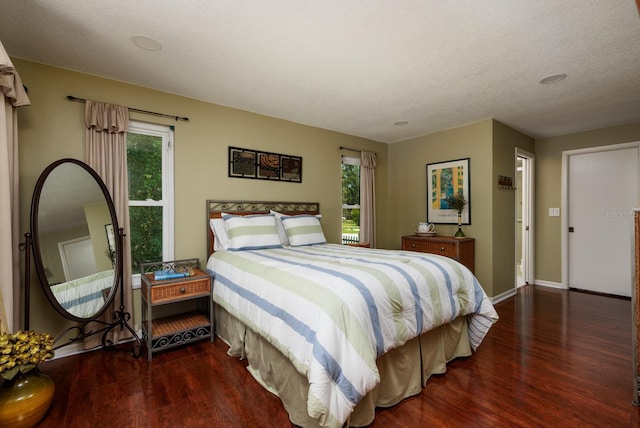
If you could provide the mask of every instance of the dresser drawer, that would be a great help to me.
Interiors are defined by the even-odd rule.
[[[405,250],[415,251],[441,255],[452,258],[457,258],[457,248],[455,244],[451,243],[433,242],[417,240],[407,239],[403,248]]]
[[[475,240],[472,238],[458,238],[442,236],[425,237],[414,235],[402,236],[402,249],[404,250],[435,254],[455,259],[467,267],[474,273],[475,245]]]
[[[202,278],[182,281],[182,282],[163,285],[154,285],[150,287],[151,294],[149,294],[146,286],[143,282],[143,293],[148,296],[151,304],[155,304],[165,302],[186,298],[190,298],[196,295],[209,294],[211,287],[211,280],[207,277]]]

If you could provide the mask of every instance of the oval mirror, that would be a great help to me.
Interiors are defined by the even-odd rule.
[[[44,291],[54,308],[64,317],[77,321],[86,321],[100,316],[112,302],[118,286],[121,255],[118,251],[121,244],[115,209],[109,193],[103,181],[91,167],[77,159],[61,159],[48,166],[37,181],[31,205],[31,228],[35,268]]]

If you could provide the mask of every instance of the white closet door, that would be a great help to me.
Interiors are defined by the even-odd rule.
[[[638,148],[623,149],[572,155],[569,159],[569,210],[568,214],[569,272],[569,287],[630,297],[632,284],[631,271],[631,242],[632,238],[631,219],[632,209],[637,205],[638,183]]]
[[[63,268],[65,276],[65,282],[93,274],[97,272],[91,237],[85,237],[58,243],[61,256]]]

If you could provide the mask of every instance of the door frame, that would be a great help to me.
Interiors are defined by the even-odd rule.
[[[523,278],[526,284],[534,284],[535,280],[534,276],[535,268],[535,173],[535,155],[520,148],[516,147],[514,161],[517,166],[518,157],[527,159],[527,167],[522,176],[523,198],[523,202],[526,204],[523,210],[523,228],[525,225],[525,218],[529,228],[527,243],[523,242],[523,246],[526,246],[526,258],[523,254],[524,263],[526,266]],[[517,271],[514,279],[515,289],[519,286],[517,283]],[[517,206],[513,207],[517,211]],[[515,203],[517,204],[517,197]]]
[[[640,153],[640,141],[633,142],[607,145],[563,151],[562,154],[562,171],[561,194],[561,248],[562,270],[562,279],[561,288],[565,289],[569,289],[569,247],[568,243],[569,239],[568,223],[569,211],[569,165],[570,157],[576,155],[612,151],[633,148],[638,148]],[[640,157],[638,160],[640,170]],[[638,195],[638,200],[640,203],[640,195]]]

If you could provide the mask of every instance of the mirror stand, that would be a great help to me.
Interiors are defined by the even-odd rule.
[[[101,343],[103,348],[107,350],[113,350],[130,353],[135,358],[139,357],[142,352],[142,343],[140,339],[129,323],[131,315],[126,309],[124,305],[124,295],[121,290],[120,297],[119,308],[113,312],[113,317],[114,321],[110,323],[97,319],[92,319],[82,322],[78,325],[72,326],[61,332],[54,340],[54,350],[81,341],[91,336],[102,333]],[[30,307],[30,290],[31,286],[30,279],[30,266],[32,243],[32,238],[30,233],[25,233],[25,242],[20,244],[20,251],[25,251],[25,288],[24,329],[29,331]],[[108,333],[117,328],[121,331],[128,330],[131,334],[134,342],[130,350],[123,349],[108,338]],[[120,238],[116,241],[119,248],[122,245],[122,239],[124,236],[123,229],[119,227],[118,232]],[[75,335],[62,344],[58,342],[69,333],[75,331]],[[97,330],[91,329],[87,330],[87,326],[92,323],[97,323],[103,326]],[[117,282],[122,286],[122,275],[119,271]],[[121,248],[117,250],[118,257],[122,255]]]
[[[128,338],[129,332],[134,340],[131,355],[137,357],[142,353],[142,342],[129,324],[132,315],[126,311],[123,281],[123,249],[124,229],[119,227],[114,203],[104,182],[95,170],[78,159],[66,158],[51,163],[42,173],[36,182],[31,203],[30,229],[21,248],[26,250],[25,273],[25,327],[29,329],[29,321],[31,258],[42,289],[49,302],[60,315],[76,323],[62,332],[54,341],[54,349],[84,340],[91,336],[101,334],[101,343],[103,348],[123,351],[121,343],[115,344],[112,334],[118,329]],[[104,317],[105,312],[114,310],[111,317]],[[120,295],[119,308],[116,298],[119,291]]]
[[[19,251],[25,251],[25,274],[24,276],[25,280],[24,303],[24,330],[27,331],[30,329],[30,274],[31,267],[30,265],[31,257],[31,233],[27,232],[24,236],[25,236],[25,242],[19,244]]]

